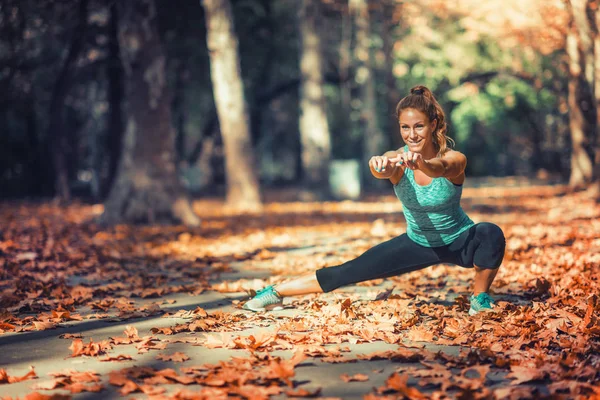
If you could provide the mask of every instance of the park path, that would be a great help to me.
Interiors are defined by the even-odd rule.
[[[353,285],[325,294],[286,298],[284,311],[257,315],[239,308],[249,290],[347,260],[406,230],[400,207],[394,196],[381,196],[360,202],[268,202],[264,213],[243,215],[230,212],[215,199],[198,202],[198,211],[207,210],[202,227],[194,231],[175,226],[122,226],[106,230],[84,225],[97,206],[72,206],[6,205],[0,212],[6,223],[0,246],[0,260],[7,270],[0,285],[0,298],[8,310],[0,315],[0,399],[13,399],[33,392],[70,394],[66,389],[43,390],[61,370],[75,381],[69,369],[98,375],[77,374],[77,379],[100,379],[102,392],[73,394],[74,399],[122,398],[120,391],[138,390],[137,385],[149,381],[146,392],[166,391],[154,397],[132,391],[126,398],[167,399],[185,390],[211,392],[206,398],[217,398],[223,384],[212,378],[211,387],[197,385],[216,371],[242,371],[235,379],[254,376],[244,388],[227,383],[227,389],[251,399],[265,398],[264,391],[278,392],[277,399],[320,390],[320,398],[394,398],[404,394],[411,398],[528,398],[599,395],[598,348],[600,302],[597,298],[600,238],[600,208],[582,193],[565,194],[560,187],[466,188],[462,205],[474,222],[490,221],[502,227],[507,239],[506,257],[493,289],[500,311],[491,315],[468,317],[466,310],[473,272],[456,266],[441,265],[397,277]],[[8,377],[23,377],[33,365],[38,378],[7,384]],[[70,311],[84,319],[70,322],[60,307],[83,304]],[[122,382],[125,368],[130,373],[148,373]],[[107,354],[91,356],[93,348],[107,346]],[[292,351],[300,349],[309,356],[302,361]],[[100,361],[121,355],[124,361]],[[359,381],[346,382],[349,376]]]
[[[24,375],[34,365],[38,379],[0,386],[2,397],[21,397],[34,391],[32,386],[51,380],[50,373],[70,369],[81,371],[95,371],[100,375],[104,390],[98,393],[82,393],[73,395],[74,399],[97,399],[120,398],[119,388],[108,383],[109,372],[135,366],[149,366],[156,369],[186,367],[194,365],[211,364],[229,360],[233,357],[247,357],[250,353],[244,349],[211,348],[185,343],[166,343],[177,338],[203,338],[205,333],[197,332],[172,335],[152,334],[151,328],[166,328],[185,323],[190,319],[173,316],[164,318],[162,313],[154,316],[121,320],[113,316],[105,319],[65,322],[55,329],[31,332],[6,334],[0,337],[0,366],[15,376]],[[318,358],[309,358],[296,367],[294,380],[304,389],[313,392],[320,388],[320,396],[348,399],[359,399],[377,387],[384,386],[385,380],[398,368],[416,365],[388,360],[379,360],[338,363],[323,362]],[[120,346],[110,351],[111,355],[127,355],[134,359],[118,362],[101,362],[102,357],[70,357],[72,340],[59,338],[62,334],[82,334],[84,343],[91,339],[96,342],[122,336],[127,326],[136,327],[140,337],[151,335],[162,340],[168,346],[163,350],[151,350],[140,354],[134,345]],[[214,291],[206,291],[196,296],[180,293],[167,294],[159,299],[136,299],[136,306],[141,308],[158,302],[162,312],[173,314],[181,310],[192,311],[200,307],[209,313],[219,310],[226,312],[248,314],[249,312],[236,308],[231,302],[247,298],[244,292],[222,293]],[[298,248],[286,248],[275,250],[286,253],[286,258],[301,260],[317,253],[331,254],[349,244],[341,244],[337,239],[317,234],[312,237],[304,235]],[[270,274],[271,262],[268,260],[248,267],[246,261],[230,263],[233,272],[223,273],[213,282],[234,281],[241,279],[266,279]],[[384,281],[374,286],[349,286],[328,294],[319,295],[326,301],[343,299],[348,295],[355,295],[364,300],[373,299],[376,294],[394,288],[393,282]],[[281,317],[293,318],[310,312],[295,308],[292,304],[294,299],[286,298],[284,303],[286,307],[283,311],[268,313],[275,319],[263,326],[246,328],[234,333],[246,337],[275,330],[275,320]],[[344,353],[345,358],[354,358],[358,355],[397,349],[398,345],[376,340],[372,342],[344,343],[349,351]],[[405,341],[404,345],[458,356],[460,347]],[[190,359],[184,362],[163,361],[156,358],[157,354],[172,354],[177,352],[185,353]],[[179,384],[163,385],[167,390],[163,395],[173,394],[179,389],[200,390],[198,385],[186,386]],[[344,382],[340,377],[343,373],[348,375],[365,374],[369,376],[368,381]],[[501,385],[504,372],[488,373],[490,387]],[[289,350],[275,350],[271,355],[289,359],[294,354]],[[46,394],[68,394],[65,390],[56,389],[51,391],[37,390]],[[143,393],[133,393],[126,398],[147,398]],[[79,309],[82,316],[93,311],[88,309]],[[418,379],[412,377],[407,383],[414,386]],[[444,301],[453,302],[451,293]],[[283,394],[271,398],[287,398]]]

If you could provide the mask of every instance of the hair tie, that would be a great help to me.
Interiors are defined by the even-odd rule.
[[[415,89],[413,92],[413,94],[422,95],[424,94],[424,90],[422,89]]]

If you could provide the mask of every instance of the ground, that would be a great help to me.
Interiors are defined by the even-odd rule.
[[[516,186],[504,180],[494,187],[465,188],[461,204],[474,222],[490,221],[502,227],[507,240],[506,254],[492,293],[498,304],[497,313],[469,317],[467,311],[473,271],[452,265],[441,265],[401,276],[341,288],[331,293],[286,298],[283,312],[254,313],[240,309],[250,291],[323,267],[337,265],[406,230],[401,204],[391,195],[372,196],[361,202],[291,202],[284,193],[268,194],[264,212],[239,214],[224,207],[219,200],[197,200],[193,206],[202,219],[202,227],[190,229],[180,226],[122,226],[106,229],[89,222],[102,211],[101,206],[81,204],[63,208],[47,203],[2,203],[0,216],[0,398],[66,398],[83,399],[132,398],[138,399],[271,398],[307,397],[352,399],[403,398],[600,398],[600,288],[600,209],[582,193],[568,193],[563,186]]]

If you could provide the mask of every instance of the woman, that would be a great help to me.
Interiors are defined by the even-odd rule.
[[[406,233],[371,248],[355,259],[336,266],[319,269],[304,276],[276,285],[272,285],[258,291],[255,297],[245,303],[243,308],[255,311],[281,309],[283,297],[288,296],[327,292],[343,286],[369,280],[399,275],[442,263],[452,263],[475,271],[474,290],[470,298],[469,315],[493,309],[494,303],[488,292],[502,262],[505,249],[505,238],[503,232],[497,225],[488,222],[474,223],[463,210],[460,204],[467,160],[463,154],[447,147],[446,125],[444,112],[430,90],[423,86],[417,86],[398,103],[396,111],[402,137],[406,145],[397,151],[389,151],[382,155],[372,157],[368,163],[374,178],[391,180],[396,195],[402,203],[407,225]]]

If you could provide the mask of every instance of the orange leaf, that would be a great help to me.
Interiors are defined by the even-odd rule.
[[[317,397],[320,395],[322,388],[318,387],[315,391],[310,391],[306,389],[301,388],[294,391],[289,390],[285,392],[286,395],[292,397],[304,397],[306,398]]]
[[[516,379],[510,383],[516,385],[522,383],[531,381],[544,379],[546,376],[546,372],[540,369],[525,366],[517,365],[511,365],[511,372],[505,377]]]
[[[165,361],[182,362],[183,362],[190,359],[188,356],[183,353],[179,352],[175,352],[177,353],[169,354],[171,355],[160,354],[156,356],[157,359]]]
[[[55,327],[55,324],[51,322],[47,321],[33,321],[34,327],[35,325],[36,330],[40,331],[48,329],[51,329]]]
[[[424,399],[428,398],[428,397],[415,388],[407,386],[408,376],[406,375],[400,375],[395,372],[386,380],[386,385],[390,388],[406,396],[411,399]]]
[[[69,383],[69,379],[64,377],[60,377],[62,378],[58,378],[47,381],[37,383],[31,387],[34,389],[39,390],[52,390],[56,388],[65,386]]]
[[[30,366],[30,371],[24,375],[20,377],[13,377],[8,375],[5,369],[0,369],[0,384],[20,382],[26,380],[38,378],[34,370],[34,366]]]
[[[339,377],[345,382],[354,382],[352,381],[360,382],[367,381],[369,380],[369,376],[364,374],[359,373],[352,376],[350,376],[344,373]]]
[[[54,394],[50,395],[41,394],[37,392],[35,392],[27,395],[22,399],[25,400],[71,400],[71,396],[67,395]]]
[[[81,338],[83,337],[81,333],[69,334],[71,333],[67,333],[59,335],[59,338],[66,339],[74,339]]]
[[[122,395],[126,395],[131,393],[134,392],[142,391],[138,384],[137,384],[133,381],[128,379],[124,384],[119,391]]]
[[[126,373],[124,371],[126,370],[120,370],[118,371],[111,371],[109,374],[109,382],[111,385],[118,386],[124,386],[129,380]]]
[[[75,339],[69,348],[69,350],[73,350],[72,351],[71,357],[75,357],[81,355],[84,347],[83,342],[81,339]]]
[[[134,339],[139,338],[138,334],[138,330],[133,326],[129,325],[127,325],[125,330],[124,332],[128,338],[130,338]]]
[[[69,385],[65,385],[64,389],[67,390],[71,391],[71,393],[92,392],[99,392],[103,390],[104,390],[104,386],[100,384],[86,385],[82,383],[78,382]]]
[[[127,355],[120,355],[116,356],[108,356],[102,359],[100,359],[98,360],[104,362],[119,361],[117,362],[121,361],[134,360],[131,356]]]

